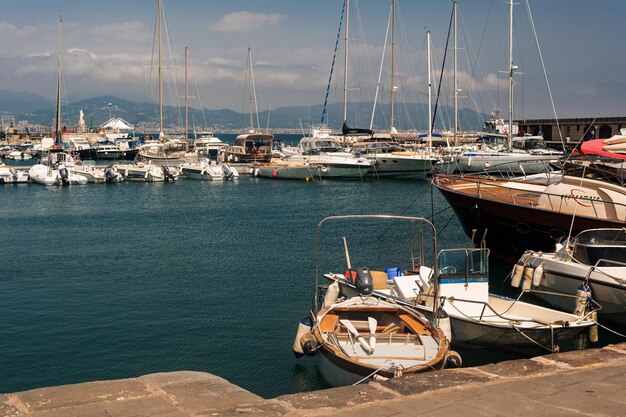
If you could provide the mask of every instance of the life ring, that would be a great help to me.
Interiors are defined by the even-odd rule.
[[[574,148],[571,153],[574,155],[577,155],[579,152],[577,148]]]

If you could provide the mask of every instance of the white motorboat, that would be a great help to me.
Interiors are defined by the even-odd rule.
[[[574,311],[577,307],[577,291],[589,292],[594,302],[600,305],[598,312],[599,318],[623,325],[626,323],[626,228],[610,228],[585,230],[563,244],[557,244],[557,251],[548,253],[527,251],[521,258],[519,263],[531,271],[526,274],[537,278],[530,284],[535,290],[533,294],[552,305],[567,311]]]
[[[320,166],[320,174],[322,177],[332,173],[333,178],[344,178],[348,179],[355,178],[359,179],[364,177],[374,168],[374,161],[362,156],[356,156],[342,147],[340,143],[336,140],[331,138],[309,137],[305,137],[301,139],[299,146],[301,152],[297,155],[294,155],[284,158],[285,161],[305,163],[313,167]]]
[[[74,164],[72,156],[64,152],[50,152],[47,158],[41,163],[33,165],[28,171],[28,175],[31,181],[42,185],[51,186],[82,185],[88,182],[87,178],[72,171]]]
[[[22,151],[18,150],[14,150],[7,155],[6,158],[7,159],[18,161],[21,160],[29,160],[31,159],[31,155]]]
[[[89,183],[113,183],[122,182],[124,179],[123,175],[112,165],[104,167],[97,167],[94,161],[90,161],[91,163],[83,160],[82,164],[77,164],[72,167],[71,171],[76,174],[86,177]]]
[[[231,179],[238,178],[239,174],[235,168],[228,164],[223,163],[219,161],[206,158],[201,158],[195,163],[186,163],[181,166],[181,172],[185,177],[189,179],[213,181],[220,181],[226,179]]]
[[[27,183],[29,180],[28,173],[23,170],[18,170],[13,167],[7,166],[0,162],[0,183],[8,184]]]
[[[438,252],[436,264],[429,268],[424,262],[430,255],[425,248],[423,234],[416,242],[410,237],[407,253],[410,263],[403,268],[393,268],[394,274],[385,273],[388,268],[370,269],[374,282],[373,296],[401,303],[412,308],[431,318],[449,317],[451,329],[450,339],[454,346],[489,348],[515,352],[558,351],[560,342],[571,341],[578,335],[591,329],[595,324],[592,314],[584,309],[580,315],[568,313],[489,293],[489,249],[483,248],[444,249]],[[324,275],[329,281],[339,283],[343,293],[348,297],[356,295],[356,287],[345,274],[328,273]],[[387,216],[382,219],[393,219],[398,226],[401,221],[409,222],[408,237],[412,234],[411,222],[430,227],[432,236],[436,235],[434,228],[430,222],[421,218],[393,216]],[[368,260],[368,264],[375,267],[383,264],[379,255]],[[357,216],[362,221],[381,216]],[[398,256],[397,249],[384,257]],[[436,252],[436,240],[430,252]],[[416,258],[414,247],[419,248],[419,254]]]
[[[408,150],[401,148],[399,144],[394,142],[389,142],[380,141],[376,142],[359,142],[352,144],[352,153],[360,156],[364,156],[374,161],[374,166],[368,173],[375,178],[414,179],[425,178],[430,172],[439,159],[421,152]]]
[[[141,163],[115,165],[115,167],[124,177],[126,181],[157,182],[174,181],[178,178],[178,174],[176,170],[167,166],[159,166],[150,164],[146,164],[139,162]]]

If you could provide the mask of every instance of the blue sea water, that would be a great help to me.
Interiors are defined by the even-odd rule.
[[[77,186],[63,188],[26,185],[0,187],[0,392],[12,392],[46,386],[138,376],[154,372],[188,370],[211,372],[264,397],[327,387],[311,358],[294,359],[291,348],[298,321],[311,309],[314,286],[314,240],[316,223],[328,215],[389,213],[426,216],[445,210],[434,219],[441,231],[439,246],[465,245],[468,241],[444,199],[424,181],[281,181],[244,177],[223,183],[183,180],[173,183],[129,183]],[[350,244],[354,262],[364,262],[359,250],[371,244],[388,249],[397,241],[395,231],[372,226],[360,233],[350,225]],[[338,237],[329,243],[334,264],[343,260],[343,249]],[[495,359],[489,351],[483,360],[477,355],[475,361]]]

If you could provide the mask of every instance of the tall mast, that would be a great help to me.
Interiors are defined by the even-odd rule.
[[[508,141],[510,147],[512,142],[513,114],[513,75],[517,67],[514,66],[513,61],[513,9],[514,5],[513,0],[510,0],[509,3],[509,87],[508,96],[509,116]]]
[[[349,0],[346,0],[346,25],[344,43],[344,100],[343,111],[344,125],[347,120],[347,102],[348,80],[348,56],[349,22]]]
[[[250,95],[249,96],[249,111],[250,127],[251,132],[254,130],[253,119],[253,85],[252,68],[251,47],[248,47],[248,70]]]
[[[163,98],[162,85],[162,71],[161,34],[161,0],[157,0],[158,10],[157,16],[158,50],[158,73],[159,95],[159,137],[163,136],[163,117],[162,102]]]
[[[432,96],[432,84],[430,72],[431,72],[430,65],[431,65],[430,60],[430,30],[426,32],[426,39],[428,54],[428,107],[428,146],[432,148],[433,144],[433,124],[432,120],[433,116],[432,104],[433,99]]]
[[[457,136],[458,132],[458,93],[457,70],[457,15],[458,1],[454,0],[453,4],[454,24],[454,40],[453,53],[454,69],[453,73],[454,87],[454,144],[457,145],[458,144],[458,140]]]
[[[395,22],[395,17],[396,9],[395,11],[396,1],[392,0],[392,22],[391,57],[391,118],[390,127],[393,132],[394,126],[394,109],[395,101],[394,103],[395,83]]]
[[[185,91],[185,138],[186,150],[189,151],[189,140],[188,117],[188,97],[189,99],[188,92],[188,47],[185,47],[185,83],[184,87]]]
[[[58,53],[57,76],[57,92],[56,115],[56,125],[55,144],[60,146],[62,137],[61,128],[61,82],[62,60],[62,19],[60,16],[59,21],[59,48]]]

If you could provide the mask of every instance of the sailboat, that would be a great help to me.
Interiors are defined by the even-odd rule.
[[[523,145],[521,149],[513,146],[514,129],[513,120],[513,75],[518,72],[518,66],[513,63],[513,22],[514,0],[509,0],[509,28],[508,39],[509,45],[508,72],[508,126],[503,127],[506,140],[504,144],[494,147],[483,145],[478,149],[472,149],[462,152],[457,159],[459,170],[464,173],[481,172],[486,172],[504,175],[523,175],[540,173],[551,170],[551,164],[556,163],[562,152],[550,149],[540,149],[526,150]],[[523,141],[525,137],[519,137],[516,141]],[[455,10],[458,2],[454,0]]]
[[[49,150],[47,156],[43,155],[41,160],[30,168],[28,174],[31,181],[43,185],[50,186],[84,184],[88,182],[87,178],[72,172],[71,168],[74,164],[73,158],[69,153],[63,152],[61,145],[61,85],[62,63],[62,19],[59,19],[59,45],[57,69],[57,92],[56,115],[56,134],[54,144]]]
[[[248,132],[237,136],[234,144],[228,148],[226,155],[226,161],[236,163],[269,162],[273,156],[273,142],[274,138],[273,134],[257,132],[254,127],[253,108],[257,107],[253,68],[251,47],[248,47],[247,61],[247,65],[249,85],[249,116],[250,124]],[[258,109],[257,112],[257,125],[259,125],[258,118]]]
[[[215,181],[213,180],[233,179],[238,177],[238,171],[229,165],[223,163],[224,151],[229,146],[207,131],[205,136],[200,138],[196,133],[194,142],[196,161],[184,163],[181,167],[181,172],[186,178],[193,179]],[[188,58],[188,48],[185,46],[185,137],[188,138],[188,80],[187,76]]]
[[[425,151],[410,150],[402,148],[396,142],[379,141],[375,142],[365,141],[353,144],[352,151],[362,155],[374,161],[374,167],[368,174],[376,178],[415,179],[423,178],[430,173],[433,166],[439,162],[439,158]],[[390,18],[391,22],[391,68],[390,101],[391,105],[390,120],[390,136],[392,140],[402,137],[406,139],[412,138],[417,140],[418,134],[411,134],[399,133],[395,126],[395,95],[397,88],[395,81],[396,15],[396,0],[391,0]],[[372,126],[376,104],[374,104],[370,126]],[[382,72],[382,61],[380,74]]]
[[[159,140],[155,142],[150,142],[141,146],[138,152],[137,159],[144,162],[154,165],[165,165],[171,167],[176,166],[183,162],[185,158],[185,145],[187,144],[179,139],[174,140],[165,135],[163,127],[163,93],[162,38],[161,34],[162,26],[162,5],[161,0],[157,0],[157,31],[158,53],[158,74],[159,118]],[[168,170],[171,178],[175,180],[178,175],[172,170]]]

